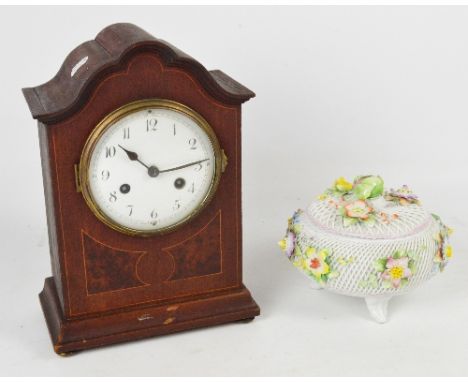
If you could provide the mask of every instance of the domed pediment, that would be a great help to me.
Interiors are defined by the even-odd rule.
[[[165,66],[178,68],[186,72],[199,82],[208,94],[221,103],[232,105],[240,104],[255,96],[253,92],[219,70],[208,71],[205,67],[193,58],[165,41],[156,38],[142,29],[132,24],[126,23],[117,23],[109,26],[101,31],[94,40],[87,41],[76,48],[68,55],[57,74],[49,81],[36,87],[24,88],[23,93],[29,106],[32,116],[42,122],[55,123],[64,120],[82,107],[83,103],[89,96],[102,79],[123,68],[128,64],[128,58],[141,52],[153,52],[158,55]]]

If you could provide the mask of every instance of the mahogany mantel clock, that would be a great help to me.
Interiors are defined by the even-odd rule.
[[[190,56],[132,24],[114,24],[101,31],[94,40],[83,43],[70,53],[56,76],[46,84],[22,90],[33,117],[38,121],[53,277],[47,278],[40,299],[55,351],[62,353],[194,328],[252,318],[259,314],[259,308],[242,282],[241,161],[241,104],[254,96],[252,92],[220,71],[208,71]]]

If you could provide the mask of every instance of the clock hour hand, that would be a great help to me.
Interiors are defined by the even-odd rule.
[[[132,151],[128,150],[124,148],[119,144],[117,145],[123,150],[124,150],[128,157],[131,161],[136,161],[143,165],[147,170],[149,176],[154,178],[158,176],[160,172],[158,168],[155,166],[149,166],[144,163],[138,158],[138,154]]]
[[[148,169],[149,169],[149,166],[144,163],[140,160],[139,161],[138,154],[135,152],[131,151],[124,148],[119,144],[118,145],[127,155],[130,160],[139,162],[141,164]]]
[[[162,170],[160,170],[160,173],[168,172],[177,170],[181,169],[194,165],[202,163],[209,160],[210,159],[204,159],[202,160],[201,160],[193,162],[179,166],[173,168]]]

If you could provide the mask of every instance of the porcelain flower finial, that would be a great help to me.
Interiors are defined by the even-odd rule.
[[[363,200],[380,196],[384,190],[384,184],[383,179],[379,176],[359,176],[354,180],[353,189],[355,196],[359,199]]]

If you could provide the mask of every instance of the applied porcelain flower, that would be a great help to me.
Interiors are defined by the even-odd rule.
[[[286,234],[285,238],[278,242],[278,244],[280,247],[285,253],[288,258],[291,258],[294,252],[296,240],[296,236],[294,232],[288,230]]]
[[[415,267],[414,254],[408,251],[396,251],[393,255],[387,258],[378,259],[374,265],[379,277],[382,279],[382,286],[386,288],[398,288],[407,284],[409,279],[416,271]]]
[[[313,247],[306,247],[303,252],[299,246],[296,246],[295,251],[295,256],[290,259],[295,267],[314,279],[318,284],[323,285],[331,278],[337,277],[339,273],[331,269],[330,260],[330,251],[326,249],[317,249]]]
[[[386,200],[396,202],[402,205],[415,204],[419,204],[419,199],[407,185],[403,185],[402,187],[396,190],[392,189],[386,192],[384,196]]]
[[[337,191],[342,192],[347,192],[353,189],[353,184],[349,182],[343,177],[339,177],[339,178],[335,180],[334,187]]]
[[[353,200],[348,202],[344,202],[338,209],[338,213],[343,217],[343,225],[346,227],[361,222],[372,226],[375,222],[375,216],[373,209],[366,201],[360,200]]]
[[[445,256],[450,259],[451,258],[453,254],[452,251],[452,247],[451,245],[447,245],[445,248]]]
[[[294,256],[296,251],[300,249],[296,246],[297,236],[301,230],[301,226],[297,223],[297,219],[298,215],[303,211],[299,209],[294,213],[292,217],[288,219],[288,226],[285,237],[277,243],[280,247],[285,253],[290,260]]]
[[[383,179],[379,176],[360,176],[355,179],[352,189],[353,189],[353,192],[358,199],[364,200],[369,198],[373,198],[382,195],[384,188],[384,184]]]
[[[309,247],[305,252],[306,259],[307,263],[307,267],[308,269],[316,279],[321,279],[321,277],[330,273],[330,268],[328,262],[327,264],[328,251],[324,249],[317,252],[315,248]]]
[[[346,212],[346,216],[353,218],[366,219],[369,217],[369,214],[372,210],[372,208],[365,202],[361,200],[357,200],[357,201],[352,202],[345,205],[344,208]]]
[[[387,261],[385,270],[382,274],[382,279],[390,281],[394,288],[398,288],[403,280],[407,280],[413,274],[408,266],[409,258],[407,257],[396,259],[390,257]]]
[[[434,257],[434,261],[438,266],[440,271],[443,271],[448,262],[453,255],[453,251],[452,247],[449,243],[449,236],[452,234],[453,230],[444,224],[437,215],[433,214],[432,215],[439,224],[439,231],[434,238],[436,242],[437,246],[436,253]]]
[[[325,200],[329,197],[331,196],[333,197],[340,198],[348,194],[352,191],[353,185],[353,184],[349,182],[343,177],[338,177],[334,182],[332,186],[333,187],[328,188],[325,192],[318,196],[319,201],[320,200]]]

